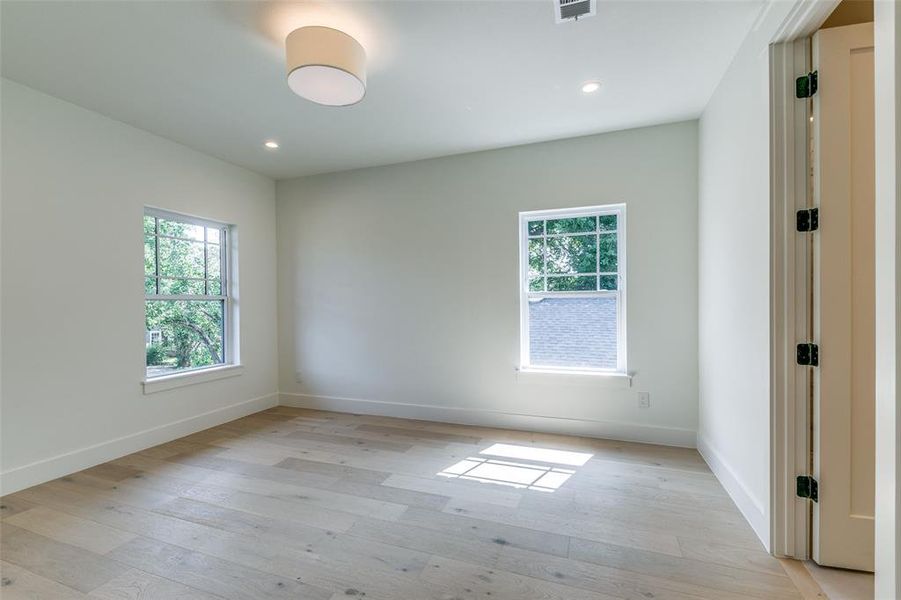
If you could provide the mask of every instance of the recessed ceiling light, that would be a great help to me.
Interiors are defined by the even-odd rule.
[[[581,88],[582,92],[588,94],[596,92],[601,86],[600,82],[595,81],[591,81],[583,84]]]
[[[272,140],[269,140],[264,143],[265,147],[269,149],[278,149],[279,145],[276,141]]]

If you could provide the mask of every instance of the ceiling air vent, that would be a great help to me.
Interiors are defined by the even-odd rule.
[[[565,21],[578,20],[585,17],[594,16],[596,13],[596,0],[554,0],[556,9],[556,22],[561,23]]]

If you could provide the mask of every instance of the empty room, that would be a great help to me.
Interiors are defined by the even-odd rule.
[[[892,600],[901,598],[899,347],[901,343],[901,111],[901,8],[892,0],[184,0],[0,0],[0,599],[393,600]]]

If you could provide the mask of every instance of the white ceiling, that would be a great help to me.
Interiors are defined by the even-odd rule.
[[[383,164],[601,132],[697,117],[760,11],[764,0],[600,1],[596,17],[555,25],[552,0],[309,2],[139,1],[2,1],[2,76],[269,176],[281,178]],[[286,87],[282,39],[293,28],[313,24],[333,26],[355,36],[369,55],[369,86],[363,102],[350,108],[319,107],[296,96]],[[595,79],[603,81],[602,91],[590,96],[580,93],[582,82]],[[264,149],[263,141],[272,138],[282,145],[276,152]]]

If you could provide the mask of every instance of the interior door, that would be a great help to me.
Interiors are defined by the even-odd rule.
[[[819,233],[815,238],[814,299],[814,330],[820,358],[814,377],[813,430],[813,468],[820,498],[813,505],[812,554],[817,564],[872,571],[874,557],[875,431],[874,218],[874,76],[872,23],[820,30],[813,38],[813,65],[818,73],[819,89],[814,96],[812,138],[813,145],[814,197],[820,206]]]

